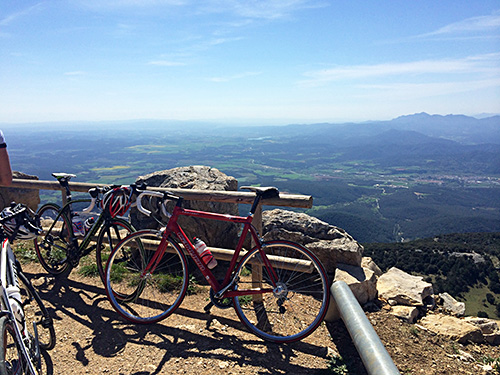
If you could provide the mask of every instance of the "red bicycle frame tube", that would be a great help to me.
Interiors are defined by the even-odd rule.
[[[251,224],[253,219],[253,214],[246,217],[186,209],[176,205],[165,229],[159,246],[143,273],[145,274],[154,270],[165,253],[167,246],[166,240],[171,233],[174,233],[182,243],[184,247],[213,289],[216,294],[218,292],[231,281],[232,272],[235,268],[247,234],[249,231],[260,252],[265,266],[270,271],[271,283],[275,288],[277,277],[274,270],[264,251],[261,249],[259,236]],[[177,222],[179,216],[188,216],[207,219],[230,222],[244,225],[238,243],[223,281],[219,283],[211,271],[204,263],[185,233]],[[249,289],[245,290],[229,291],[223,296],[229,297],[233,297],[252,294],[260,294],[268,292],[272,292],[272,289]]]

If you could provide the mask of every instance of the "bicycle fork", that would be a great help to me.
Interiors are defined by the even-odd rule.
[[[7,315],[14,322],[13,326],[16,340],[21,342],[14,344],[20,348],[23,362],[26,362],[27,367],[29,374],[36,375],[38,374],[32,362],[31,357],[28,346],[30,342],[26,326],[23,330],[25,334],[21,331],[14,313],[10,304],[7,289],[0,283],[2,294],[2,302],[6,309],[7,310],[2,311],[2,315]],[[35,352],[36,358],[39,358],[40,352],[38,345],[36,345]],[[40,362],[41,361],[37,360],[37,368],[40,368]],[[35,326],[35,334],[37,337],[37,331]]]

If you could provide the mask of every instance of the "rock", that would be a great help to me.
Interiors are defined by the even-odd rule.
[[[4,208],[9,206],[11,202],[22,203],[29,207],[34,211],[36,211],[40,202],[40,197],[38,189],[26,189],[7,187],[0,187],[0,211]],[[13,178],[17,179],[36,180],[40,179],[36,176],[30,175],[17,171],[13,171]]]
[[[483,334],[485,341],[486,342],[491,345],[497,346],[500,345],[500,332],[496,331],[498,332],[496,332],[489,334]]]
[[[485,318],[475,317],[469,316],[464,318],[464,322],[465,321],[479,327],[482,330],[483,334],[489,334],[498,331],[499,329],[498,325],[496,321],[491,319]]]
[[[375,273],[371,270],[367,268],[353,266],[339,263],[335,272],[335,277],[334,281],[340,280],[346,282],[360,304],[363,305],[370,301],[377,299],[377,279]]]
[[[263,211],[263,226],[264,240],[278,239],[294,241],[303,245],[315,253],[321,261],[328,273],[333,273],[338,263],[342,263],[360,267],[363,247],[342,229],[329,224],[306,214],[289,211],[281,209]]]
[[[480,328],[464,320],[451,316],[440,314],[432,314],[425,316],[421,319],[420,324],[430,331],[457,341],[460,343],[465,344],[471,342],[476,343],[480,343],[484,342],[484,337]]]
[[[432,284],[423,281],[423,277],[413,276],[397,268],[394,267],[378,278],[377,286],[379,297],[387,301],[392,300],[402,305],[409,305],[424,306],[424,299],[433,295],[433,291]]]
[[[464,320],[468,323],[472,324],[480,328],[483,334],[485,341],[491,345],[500,345],[500,330],[496,321],[491,319],[486,318],[472,317],[465,317]]]
[[[448,293],[444,292],[444,293],[439,294],[439,296],[442,302],[443,308],[447,311],[456,316],[464,316],[465,314],[465,303],[461,302],[459,302],[450,295]]]
[[[398,306],[393,306],[390,312],[393,315],[407,322],[412,324],[413,323],[417,320],[419,313],[418,309],[415,307],[411,306],[407,306],[397,305]]]
[[[373,271],[366,268],[358,267],[339,263],[335,272],[335,277],[334,281],[344,281],[350,288],[360,305],[364,305],[370,301],[376,299],[377,295],[376,282],[377,284],[376,276]],[[324,319],[326,321],[334,321],[340,318],[336,303],[332,298],[330,302],[330,306]]]
[[[381,269],[378,266],[373,260],[371,257],[362,257],[361,263],[361,267],[369,269],[373,271],[377,277],[381,276],[383,273]]]
[[[138,178],[136,182],[145,182],[148,187],[177,188],[203,190],[236,191],[238,184],[236,179],[221,172],[217,169],[205,166],[190,166],[155,172]],[[208,246],[228,248],[235,248],[238,235],[238,228],[236,224],[221,221],[198,219],[184,216],[179,218],[179,223],[191,240],[195,236],[204,240]],[[190,209],[228,214],[239,215],[238,204],[201,201],[190,201],[184,200],[184,207]],[[131,212],[132,224],[138,228],[156,228],[160,226],[152,219],[144,216],[134,208]]]

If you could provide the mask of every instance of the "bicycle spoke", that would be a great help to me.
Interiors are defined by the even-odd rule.
[[[161,239],[157,231],[147,230],[134,233],[124,239],[114,250],[106,266],[106,292],[113,307],[126,319],[138,323],[150,323],[158,321],[167,317],[180,305],[187,291],[187,262],[182,251],[176,243],[170,240],[166,242],[166,251],[157,248]],[[158,258],[159,250],[162,255]],[[156,266],[148,268],[152,264]]]
[[[239,280],[236,290],[241,291],[258,288],[265,289],[272,289],[272,293],[245,295],[234,299],[234,304],[237,314],[245,325],[253,332],[264,339],[276,342],[290,342],[300,340],[314,331],[320,324],[327,308],[329,296],[327,279],[322,267],[316,257],[306,249],[299,245],[289,242],[274,241],[263,246],[266,256],[273,268],[269,271],[258,250],[254,249],[242,262],[238,269]]]
[[[69,267],[67,255],[70,248],[70,223],[65,215],[58,216],[60,209],[57,205],[49,203],[41,207],[37,214],[39,218],[42,229],[42,233],[34,240],[35,247],[40,263],[47,272],[54,274],[61,274]]]

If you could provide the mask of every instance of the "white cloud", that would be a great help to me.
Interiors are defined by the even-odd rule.
[[[495,79],[485,80],[439,82],[421,83],[406,83],[384,84],[366,84],[355,86],[359,89],[357,97],[383,97],[392,100],[402,100],[406,101],[439,96],[448,96],[480,90],[486,90],[492,88],[496,88],[500,87],[500,77]]]
[[[262,74],[261,72],[245,72],[243,73],[230,76],[220,77],[212,77],[208,79],[209,81],[214,82],[228,82],[234,80],[240,79],[252,76],[256,76]]]
[[[447,75],[461,73],[490,73],[498,76],[500,63],[500,53],[484,54],[460,59],[425,60],[410,62],[401,62],[366,65],[339,66],[334,68],[310,71],[303,74],[309,78],[299,83],[305,86],[316,86],[325,84],[334,81],[340,81],[395,76],[409,76],[433,74]]]
[[[81,76],[86,75],[86,72],[82,71],[73,71],[69,72],[65,72],[64,75],[67,76]]]
[[[165,60],[156,60],[148,62],[148,65],[161,66],[170,67],[181,66],[185,66],[186,64],[187,63],[173,61]]]
[[[315,0],[212,0],[208,1],[204,1],[200,7],[200,12],[219,13],[231,13],[239,17],[254,19],[260,19],[271,20],[289,17],[294,13],[306,9],[324,7],[329,5],[323,1],[319,2]]]
[[[100,0],[79,0],[78,2],[84,7],[91,9],[95,11],[101,11],[112,10],[122,8],[148,8],[162,6],[180,6],[185,5],[189,1],[181,0],[108,0],[104,1]]]
[[[468,33],[484,32],[488,32],[493,31],[500,28],[500,11],[497,11],[491,15],[483,16],[473,17],[447,25],[436,30],[432,32],[420,35],[417,37],[425,37],[449,35],[454,35]]]
[[[40,8],[44,4],[40,3],[39,3],[27,8],[11,14],[1,19],[0,20],[0,26],[6,26],[10,24],[16,20],[25,16],[35,11]]]

